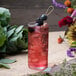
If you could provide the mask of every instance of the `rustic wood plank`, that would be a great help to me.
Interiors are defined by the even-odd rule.
[[[12,15],[11,20],[11,24],[14,25],[14,24],[21,25],[21,24],[25,25],[29,22],[33,21],[42,14],[45,13],[46,9],[52,4],[52,0],[20,0],[22,1],[16,0],[0,0],[0,7],[4,7],[10,9],[10,11]],[[48,19],[48,23],[50,26],[51,31],[54,30],[52,31],[58,30],[62,30],[65,28],[59,29],[58,25],[58,21],[62,18],[56,15],[55,14],[54,12],[55,12],[63,16],[66,16],[68,14],[64,13],[64,9],[60,8],[62,9],[58,8],[54,8],[56,9],[54,11],[51,15],[49,15]],[[62,0],[57,0],[58,2],[62,2],[64,0],[60,1]]]

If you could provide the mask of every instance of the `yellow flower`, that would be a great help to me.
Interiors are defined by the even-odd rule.
[[[68,29],[68,31],[66,35],[67,38],[70,45],[71,46],[76,46],[76,44],[71,44],[76,41],[76,22],[72,24],[71,24]]]

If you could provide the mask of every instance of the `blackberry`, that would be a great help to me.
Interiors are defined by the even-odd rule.
[[[39,18],[44,21],[45,20],[47,20],[47,15],[43,14],[41,14],[43,15]]]
[[[40,26],[43,25],[43,20],[39,18],[39,19],[36,20],[36,24],[37,22],[39,27]]]
[[[32,33],[33,32],[35,31],[34,28],[29,27],[28,30],[28,31]]]

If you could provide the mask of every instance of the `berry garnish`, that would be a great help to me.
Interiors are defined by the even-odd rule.
[[[39,18],[44,21],[45,20],[47,20],[47,15],[45,14],[41,14],[43,15]]]
[[[43,20],[39,18],[39,19],[36,20],[36,24],[37,22],[39,27],[40,26],[43,25]]]
[[[64,40],[60,37],[62,36],[59,36],[58,41],[58,42],[60,45],[63,41]]]
[[[68,8],[67,11],[67,13],[72,14],[74,10],[73,8]]]
[[[33,31],[34,33],[34,28],[29,27],[28,30],[28,31],[32,33]]]
[[[65,6],[70,7],[71,5],[71,1],[67,0],[64,2],[64,4]]]

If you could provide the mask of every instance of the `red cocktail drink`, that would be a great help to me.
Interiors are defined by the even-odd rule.
[[[42,23],[44,24],[40,26],[36,26],[35,27],[36,23],[31,23],[33,24],[29,24],[28,29],[29,30],[28,35],[28,64],[31,69],[43,70],[48,67],[48,27],[47,23]]]

